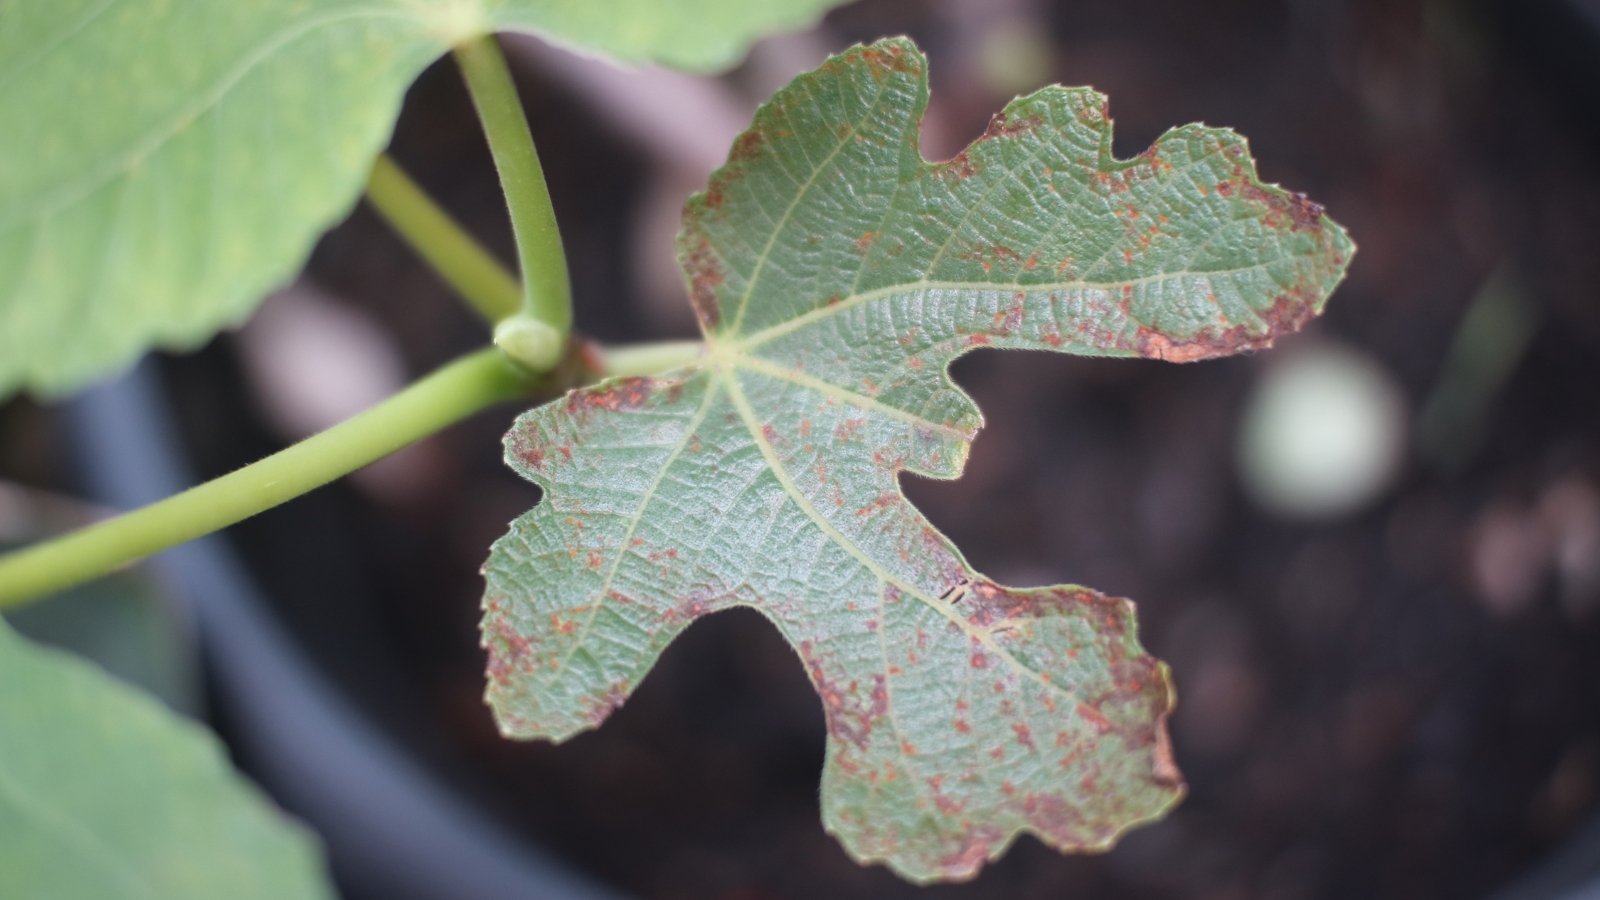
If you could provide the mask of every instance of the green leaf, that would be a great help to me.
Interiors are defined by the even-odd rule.
[[[701,70],[731,63],[760,32],[808,21],[837,0],[692,0],[670,4],[647,0],[553,4],[536,0],[322,0],[316,2],[159,0],[0,0],[0,284],[0,398],[23,386],[44,394],[62,394],[123,365],[151,345],[187,349],[245,317],[268,291],[297,272],[318,235],[347,213],[359,194],[369,165],[390,134],[404,90],[422,68],[454,45],[491,30],[529,30],[569,46],[634,62],[657,61]]]
[[[233,771],[213,736],[71,656],[28,644],[0,620],[0,835],[0,864],[7,896],[56,900],[130,898],[211,900],[218,897],[275,899],[331,897],[314,844]]]
[[[917,128],[928,98],[923,56],[907,40],[854,48],[792,83],[761,109],[705,192],[689,200],[679,250],[707,341],[702,361],[657,377],[612,380],[526,413],[507,437],[507,462],[547,493],[490,552],[482,638],[489,655],[488,698],[506,735],[560,739],[597,724],[636,687],[670,640],[697,617],[739,604],[760,610],[798,651],[825,709],[829,735],[821,788],[824,824],[858,860],[884,862],[912,881],[968,878],[1025,831],[1062,850],[1103,850],[1130,826],[1161,816],[1183,793],[1164,724],[1174,702],[1166,668],[1139,647],[1131,603],[1078,586],[1007,589],[980,575],[903,497],[896,479],[902,470],[945,480],[959,476],[982,416],[945,371],[955,356],[984,345],[1188,361],[1262,347],[1319,312],[1354,250],[1345,233],[1307,199],[1259,182],[1242,140],[1226,130],[1183,126],[1131,161],[1114,160],[1105,98],[1089,89],[1049,88],[1011,103],[981,138],[955,159],[934,165],[919,157]]]

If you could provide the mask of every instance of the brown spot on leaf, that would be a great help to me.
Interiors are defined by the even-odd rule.
[[[1176,763],[1167,722],[1171,709],[1159,715],[1155,725],[1152,774],[1156,782],[1165,787],[1181,789],[1184,783],[1181,773]]]
[[[683,263],[689,282],[690,300],[702,329],[709,333],[716,328],[720,320],[720,309],[717,299],[717,288],[725,281],[719,257],[708,239],[701,238],[689,253]]]
[[[1109,733],[1113,727],[1110,721],[1096,708],[1086,703],[1079,703],[1076,709],[1078,716],[1092,724],[1098,733],[1102,735]]]
[[[962,847],[939,860],[939,868],[949,880],[959,880],[969,878],[979,870],[987,860],[997,838],[987,830],[967,831]]]
[[[859,682],[853,681],[843,687],[829,676],[811,641],[805,639],[800,645],[799,650],[814,686],[822,700],[829,734],[854,745],[859,749],[867,750],[869,738],[874,728],[887,714],[889,699],[885,675],[879,672],[873,676],[873,687],[866,701],[862,702]]]
[[[664,384],[661,380],[647,375],[623,378],[595,387],[569,392],[565,406],[567,413],[576,415],[595,410],[614,412],[639,408]]]
[[[908,53],[902,45],[891,43],[881,43],[861,48],[861,56],[868,64],[876,69],[914,75],[921,71],[920,62],[917,55]]]
[[[1312,232],[1321,231],[1324,207],[1312,201],[1303,193],[1290,193],[1279,190],[1269,190],[1247,182],[1242,187],[1242,195],[1247,199],[1265,206],[1267,211],[1264,221],[1268,227],[1281,230],[1286,225],[1291,231]]]
[[[1024,723],[1013,723],[1011,727],[1016,737],[1017,741],[1026,747],[1031,751],[1036,749],[1029,726]]]
[[[500,684],[508,684],[514,672],[526,669],[531,661],[532,651],[530,640],[522,635],[503,617],[494,617],[490,622],[488,629],[493,635],[485,635],[484,646],[488,653],[487,673],[492,680]]]
[[[866,231],[859,236],[855,243],[855,249],[858,254],[865,255],[869,252],[873,243],[876,238],[876,233],[872,231]]]
[[[591,701],[587,716],[591,724],[597,727],[605,721],[613,712],[624,704],[630,684],[625,680],[609,685],[604,695]]]
[[[978,174],[979,169],[970,157],[970,149],[964,149],[954,157],[934,167],[934,172],[949,184],[966,180]]]
[[[751,129],[741,134],[735,141],[728,158],[729,162],[743,162],[751,160],[759,156],[766,141],[765,135],[759,130]]]
[[[1266,329],[1258,331],[1241,324],[1224,329],[1206,329],[1186,338],[1174,339],[1141,325],[1136,333],[1134,349],[1142,356],[1178,363],[1198,361],[1268,347],[1280,336],[1298,331],[1316,315],[1317,293],[1302,286],[1277,296],[1269,308],[1257,313]]]
[[[1037,113],[1026,116],[1013,116],[1003,112],[993,115],[984,133],[978,140],[983,140],[1024,135],[1030,135],[1038,130],[1043,124],[1043,116]]]

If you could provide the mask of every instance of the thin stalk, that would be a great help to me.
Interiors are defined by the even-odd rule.
[[[516,243],[524,291],[521,318],[526,326],[547,326],[552,334],[530,341],[525,326],[513,342],[518,348],[537,347],[536,358],[522,358],[521,353],[508,350],[516,359],[536,371],[552,366],[559,360],[571,330],[572,314],[568,270],[554,212],[532,137],[505,60],[493,35],[485,35],[456,47],[454,53],[483,125],[506,198]]]
[[[608,376],[651,375],[692,363],[701,356],[705,346],[701,341],[685,340],[597,348],[601,370]]]
[[[423,191],[391,157],[382,153],[376,160],[367,185],[366,196],[373,207],[414,251],[433,267],[446,283],[492,324],[517,313],[522,305],[523,290],[514,276]]]
[[[367,411],[248,466],[155,503],[0,558],[0,610],[93,579],[156,552],[231,525],[323,485],[494,404],[530,393],[540,381],[509,363],[496,349],[485,349],[443,367]]]

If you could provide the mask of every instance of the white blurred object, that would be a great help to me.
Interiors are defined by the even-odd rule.
[[[1400,392],[1386,372],[1372,359],[1351,349],[1325,343],[1278,351],[1279,357],[1263,371],[1245,411],[1238,439],[1238,465],[1245,486],[1257,503],[1280,515],[1305,519],[1323,519],[1348,514],[1371,502],[1390,485],[1400,465],[1406,416]]]

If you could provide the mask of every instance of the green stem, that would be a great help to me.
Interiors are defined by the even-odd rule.
[[[497,350],[485,349],[447,365],[367,411],[262,460],[168,498],[33,547],[0,557],[0,609],[99,577],[142,557],[225,527],[334,480],[491,405],[532,392],[541,382],[509,363]]]
[[[701,341],[685,340],[654,343],[649,343],[597,349],[601,369],[607,376],[651,375],[689,364],[699,358],[705,346]]]
[[[535,371],[549,368],[559,359],[571,330],[572,314],[568,271],[555,215],[531,134],[506,63],[493,35],[486,35],[455,47],[455,55],[484,128],[506,198],[518,252],[519,266],[524,285],[522,316],[532,324],[547,326],[553,332],[548,340],[518,341],[518,345],[548,347],[547,359],[517,359]]]
[[[370,203],[415,252],[433,267],[446,283],[491,323],[514,315],[522,305],[522,289],[515,277],[462,228],[451,216],[440,207],[385,153],[376,159],[365,193]]]

